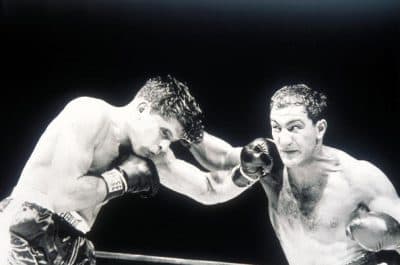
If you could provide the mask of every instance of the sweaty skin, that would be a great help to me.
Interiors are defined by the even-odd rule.
[[[116,160],[122,163],[120,150],[128,150],[150,158],[156,163],[161,183],[172,190],[183,194],[203,204],[214,204],[226,201],[240,194],[244,189],[236,186],[233,181],[225,176],[230,174],[230,170],[210,173],[202,171],[188,163],[175,157],[169,146],[172,141],[178,141],[182,133],[182,126],[174,119],[165,119],[149,112],[135,119],[132,118],[132,111],[116,107],[98,99],[85,97],[76,99],[69,103],[44,131],[27,163],[13,192],[28,201],[37,202],[44,207],[58,213],[76,211],[82,216],[91,228],[101,208],[105,204],[106,186],[100,174],[114,166]]]
[[[168,148],[170,140],[163,140],[159,132],[160,128],[168,129],[172,134],[171,138],[175,139],[180,132],[177,122],[164,120],[158,115],[147,115],[145,124],[138,124],[141,131],[146,132],[146,137],[140,139],[147,143],[145,149],[139,140],[132,144],[132,140],[136,140],[135,135],[127,136],[130,132],[129,128],[136,125],[128,123],[130,119],[126,117],[127,113],[133,115],[125,109],[115,107],[99,99],[83,97],[76,99],[69,103],[49,125],[44,132],[38,142],[21,175],[14,192],[26,200],[35,202],[39,199],[39,204],[57,213],[72,211],[78,212],[91,227],[104,201],[106,193],[106,186],[100,175],[105,171],[110,169],[114,161],[121,158],[120,151],[122,147],[131,151],[146,152],[141,156],[150,153],[155,153],[164,148]]]
[[[311,186],[301,187],[301,195],[298,187],[293,184],[286,167],[283,172],[281,185],[279,189],[271,183],[271,179],[263,178],[261,182],[268,196],[269,202],[269,214],[271,222],[289,263],[303,265],[317,265],[346,264],[362,258],[367,253],[355,242],[346,237],[345,228],[358,204],[362,202],[376,209],[395,212],[379,202],[378,198],[388,198],[389,203],[395,200],[396,194],[393,187],[382,172],[368,162],[357,160],[342,151],[329,147],[323,146],[322,156],[317,158],[313,163],[311,175],[315,173],[319,174],[320,181]]]
[[[269,217],[289,264],[294,265],[358,265],[365,264],[366,255],[370,254],[355,241],[350,239],[346,234],[346,226],[354,216],[353,214],[360,204],[368,206],[371,211],[382,212],[390,215],[400,222],[400,200],[393,186],[387,177],[377,167],[366,161],[358,160],[342,151],[322,144],[322,140],[326,127],[326,121],[322,120],[314,124],[308,117],[304,106],[290,106],[280,109],[272,109],[271,114],[271,123],[273,139],[277,147],[284,166],[277,174],[264,176],[260,181],[267,195]],[[201,164],[210,170],[224,167],[239,159],[235,148],[226,143],[220,144],[221,140],[205,132],[203,142],[199,145],[192,146],[191,151]]]
[[[46,198],[50,208],[55,212],[78,211],[91,227],[102,205],[106,192],[105,182],[98,176],[110,167],[111,163],[119,156],[119,148],[120,142],[117,128],[112,118],[115,109],[101,100],[85,98],[80,98],[69,103],[66,107],[49,125],[41,137],[23,171],[15,190],[30,190],[33,198],[37,193]]]

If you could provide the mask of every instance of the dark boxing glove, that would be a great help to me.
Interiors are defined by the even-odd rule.
[[[352,217],[346,228],[346,233],[349,238],[356,241],[360,246],[369,251],[376,252],[383,250],[397,250],[400,246],[400,226],[399,222],[389,215],[381,212],[370,211],[366,205],[360,204],[356,210],[352,213]]]
[[[105,172],[101,175],[106,184],[107,190],[106,200],[121,196],[126,193],[138,193],[143,197],[150,197],[155,195],[158,191],[160,183],[157,170],[154,164],[150,159],[139,157],[135,155],[130,155],[121,165]]]
[[[241,152],[240,157],[241,162],[239,167],[235,168],[233,174],[233,179],[235,183],[239,186],[245,186],[240,179],[247,179],[247,185],[253,183],[259,179],[271,173],[276,166],[282,164],[276,147],[272,140],[265,138],[257,138],[247,145],[243,147]]]

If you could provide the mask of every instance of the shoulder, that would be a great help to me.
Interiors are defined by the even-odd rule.
[[[63,111],[74,111],[93,112],[105,110],[109,107],[111,106],[103,100],[91,97],[78,97],[68,102],[65,107]]]
[[[364,160],[360,160],[341,150],[335,149],[335,152],[339,159],[343,176],[352,187],[352,190],[361,192],[363,194],[368,195],[373,197],[378,196],[384,194],[397,194],[392,184],[386,175],[376,166],[372,163],[368,161]]]
[[[56,131],[60,132],[64,131],[67,134],[71,132],[79,132],[79,136],[96,134],[108,126],[107,125],[111,119],[110,117],[112,106],[104,101],[96,98],[88,97],[78,97],[68,102],[58,116],[53,121],[49,127],[57,128]]]
[[[89,97],[78,97],[68,102],[60,114],[62,116],[68,120],[86,122],[100,121],[105,120],[108,116],[112,107],[111,105],[100,99]]]

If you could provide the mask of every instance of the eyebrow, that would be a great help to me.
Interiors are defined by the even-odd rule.
[[[302,120],[298,119],[290,121],[289,122],[285,124],[287,125],[291,125],[291,124],[299,122],[299,123],[304,124],[304,122]]]
[[[288,126],[294,123],[300,122],[298,123],[304,124],[304,123],[303,121],[299,119],[294,119],[296,120],[292,120],[288,122],[285,124],[284,125],[284,126]],[[275,124],[282,126],[275,120],[271,120],[271,124],[272,122],[277,123]]]

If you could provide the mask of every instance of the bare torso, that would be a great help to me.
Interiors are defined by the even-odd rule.
[[[321,168],[325,168],[321,174],[320,181],[313,186],[300,190],[291,182],[286,169],[284,169],[279,185],[271,185],[270,181],[262,178],[262,184],[267,193],[269,201],[269,213],[271,222],[289,263],[303,265],[345,265],[360,258],[366,253],[357,244],[346,237],[345,228],[351,214],[360,202],[368,203],[370,199],[367,194],[363,192],[363,188],[355,186],[352,180],[354,172],[352,168],[356,168],[359,161],[340,151],[332,148],[326,147],[333,159],[329,162],[321,162]]]
[[[61,162],[55,163],[53,161],[54,157],[60,152],[64,152],[75,158],[73,160],[82,161],[82,165],[80,176],[86,175],[98,176],[110,167],[112,163],[119,155],[119,147],[118,130],[113,121],[110,114],[114,111],[112,106],[102,101],[94,99],[89,99],[88,108],[94,108],[90,110],[83,108],[77,110],[73,110],[72,116],[84,112],[90,111],[94,114],[83,115],[80,126],[84,129],[80,131],[79,139],[83,139],[83,144],[87,145],[85,148],[90,152],[82,153],[72,150],[75,143],[70,145],[63,143],[63,139],[66,126],[74,126],[73,122],[71,123],[71,114],[64,110],[51,123],[42,135],[24,169],[15,190],[30,193],[25,197],[34,199],[38,197],[47,199],[46,206],[55,210],[55,206],[59,201],[66,200],[63,196],[63,185],[67,185],[69,178],[81,177],[77,175],[64,174],[61,180],[55,178],[66,172],[71,168],[76,166],[70,160],[66,159]],[[91,227],[103,203],[99,203],[98,205],[84,209],[79,210],[80,215],[85,219]],[[84,117],[91,117],[99,120],[100,126],[93,128],[91,122],[86,122]],[[60,196],[49,196],[50,193],[60,190]],[[70,135],[69,141],[74,141],[74,135]],[[74,209],[74,204],[70,206]]]

